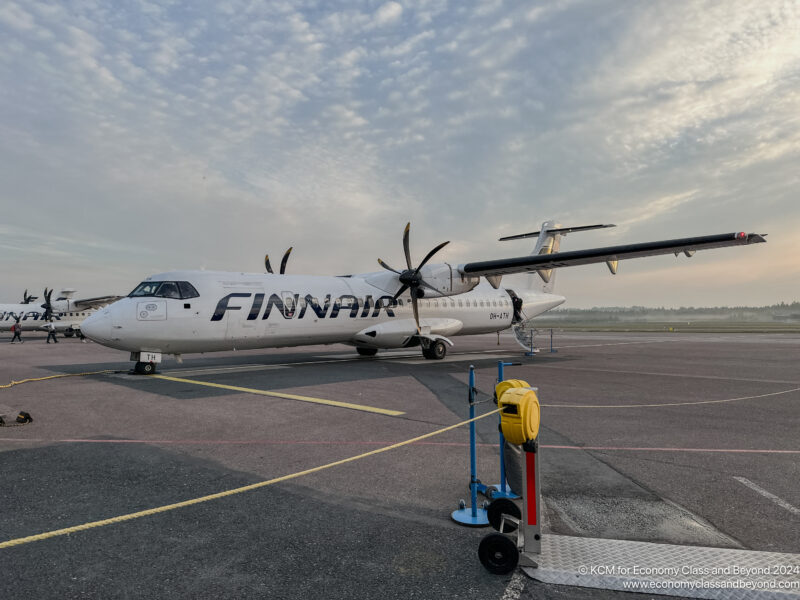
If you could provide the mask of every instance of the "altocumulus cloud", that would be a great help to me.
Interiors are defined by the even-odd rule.
[[[612,282],[602,266],[564,271],[558,284],[573,306],[616,304],[768,303],[800,297],[800,253],[797,167],[800,157],[800,10],[795,2],[584,2],[564,0],[537,3],[498,1],[470,5],[442,0],[254,3],[236,0],[165,5],[145,0],[116,7],[89,0],[59,2],[7,0],[0,7],[0,187],[4,265],[0,296],[11,301],[25,288],[72,285],[87,293],[124,292],[145,275],[177,267],[260,271],[262,255],[294,246],[292,272],[337,273],[373,271],[376,257],[399,262],[402,226],[411,219],[413,251],[420,257],[439,240],[454,240],[443,256],[454,263],[529,252],[526,244],[498,245],[498,235],[534,230],[547,217],[571,224],[617,222],[619,229],[566,238],[564,248],[749,229],[770,234],[768,245],[700,254],[678,267],[673,257],[625,263]]]

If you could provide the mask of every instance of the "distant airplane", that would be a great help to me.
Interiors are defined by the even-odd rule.
[[[524,325],[534,317],[566,301],[564,297],[553,293],[556,268],[604,262],[615,275],[619,260],[673,253],[690,257],[698,250],[765,242],[763,235],[742,232],[563,252],[559,252],[561,237],[569,233],[609,227],[614,225],[566,227],[548,220],[539,231],[500,239],[505,240],[539,237],[532,255],[456,265],[427,263],[448,241],[433,248],[416,267],[412,263],[409,246],[410,223],[404,230],[403,240],[406,268],[398,271],[379,259],[384,271],[339,277],[283,274],[288,250],[279,275],[273,273],[266,259],[267,274],[230,272],[178,271],[150,276],[122,299],[90,316],[82,325],[83,334],[101,344],[130,352],[137,373],[153,373],[163,354],[201,353],[228,350],[341,343],[353,345],[361,356],[374,356],[379,349],[421,346],[424,358],[443,359],[453,336],[495,332]],[[500,289],[503,274],[531,273],[526,289]]]
[[[68,338],[76,334],[81,335],[81,323],[98,308],[109,304],[121,298],[120,296],[105,296],[85,299],[71,300],[76,290],[72,289],[61,290],[56,300],[52,300],[53,290],[45,288],[44,293],[45,302],[41,304],[35,304],[36,296],[28,295],[27,288],[23,295],[23,302],[16,304],[0,304],[0,331],[8,331],[14,323],[19,323],[23,330],[31,330],[42,329],[51,319],[57,330]]]

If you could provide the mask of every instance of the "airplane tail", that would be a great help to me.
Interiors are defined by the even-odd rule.
[[[571,227],[565,227],[554,221],[545,221],[542,225],[540,231],[521,234],[500,238],[500,241],[506,241],[534,237],[539,237],[531,255],[538,255],[558,253],[561,240],[567,233],[612,227],[616,225],[605,224]],[[556,269],[538,269],[535,273],[530,275],[525,285],[530,289],[539,289],[546,293],[553,293],[556,276]]]

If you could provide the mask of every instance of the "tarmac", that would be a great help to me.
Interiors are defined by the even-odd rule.
[[[493,530],[461,527],[449,518],[461,498],[469,501],[468,429],[465,425],[417,442],[310,473],[296,474],[427,434],[467,419],[468,368],[475,365],[480,414],[495,409],[490,399],[500,360],[520,364],[504,368],[506,378],[522,378],[538,388],[542,407],[541,472],[545,533],[573,536],[800,554],[800,334],[555,333],[554,353],[543,335],[540,354],[527,358],[509,335],[459,337],[443,362],[424,360],[418,350],[382,351],[375,358],[358,357],[352,348],[338,345],[187,356],[181,365],[171,359],[160,365],[160,377],[133,375],[127,354],[70,338],[48,346],[43,335],[25,334],[25,344],[0,343],[0,384],[64,374],[95,373],[33,381],[0,390],[0,413],[10,425],[20,409],[31,413],[34,422],[0,429],[0,598],[493,598],[506,600],[542,598],[649,598],[654,596],[539,583],[520,574],[492,576],[478,563],[478,542]],[[498,480],[497,417],[478,420],[478,477],[487,484]],[[117,518],[283,477],[293,477],[237,493],[122,520]],[[97,526],[54,536],[58,530],[98,522]],[[39,534],[50,534],[5,548],[1,544]]]

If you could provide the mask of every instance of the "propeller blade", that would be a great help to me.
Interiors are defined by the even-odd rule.
[[[281,262],[280,269],[280,274],[285,274],[285,270],[286,266],[289,256],[292,251],[293,247],[290,247],[285,253]]]
[[[267,253],[265,256],[265,267],[268,273],[272,274],[273,273],[274,273],[270,263],[269,256]]]
[[[394,296],[392,300],[396,302],[400,295],[402,295],[410,286],[407,284],[403,284],[402,286]],[[412,296],[413,298],[413,293]]]
[[[400,272],[394,269],[387,264],[379,258],[378,262],[383,268],[398,274],[399,276]]]
[[[419,320],[418,305],[418,301],[415,293],[414,295],[413,290],[411,295],[413,312],[416,325],[417,332],[418,336],[421,332]]]
[[[441,292],[426,282],[424,281],[420,281],[419,285],[423,287],[427,288],[437,293],[437,294]]]
[[[451,242],[447,241],[440,244],[430,251],[419,265],[416,270],[417,272],[440,250],[445,246]]]
[[[406,261],[408,270],[412,270],[413,268],[411,259],[410,254],[409,241],[410,221],[406,226],[404,231],[403,238],[403,244]]]

